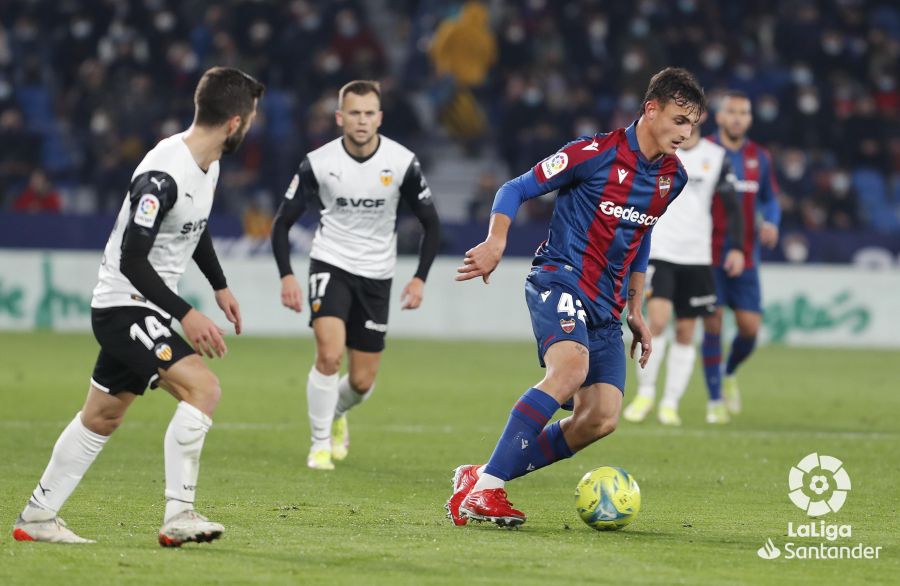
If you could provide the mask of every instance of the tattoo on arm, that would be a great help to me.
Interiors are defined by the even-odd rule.
[[[629,288],[628,293],[628,299],[632,299],[634,298],[636,294],[636,290],[633,288]]]

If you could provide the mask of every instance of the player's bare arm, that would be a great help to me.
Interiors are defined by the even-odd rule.
[[[402,309],[417,309],[422,303],[424,295],[424,287],[425,283],[420,277],[413,277],[406,285],[402,291],[401,296]]]
[[[282,305],[296,312],[302,312],[303,300],[302,288],[295,276],[292,273],[281,277],[281,299]]]
[[[775,247],[778,241],[779,233],[778,226],[772,223],[763,221],[760,226],[759,231],[759,237],[760,243],[770,249]]]
[[[223,337],[224,331],[220,328],[207,316],[192,307],[189,312],[179,320],[186,337],[197,352],[210,358],[219,357],[224,357],[227,352],[227,347]]]
[[[229,322],[234,325],[235,334],[240,335],[242,331],[242,321],[239,304],[230,289],[226,288],[215,291],[215,297],[217,304],[224,313]]]
[[[733,278],[740,276],[743,272],[745,265],[745,256],[742,250],[734,248],[727,252],[723,265],[723,268],[728,276]]]
[[[467,251],[464,260],[464,265],[457,269],[458,274],[454,280],[464,281],[479,277],[483,278],[484,283],[488,284],[491,273],[497,268],[504,252],[511,220],[510,216],[500,213],[494,213],[491,218],[488,236],[485,241]]]
[[[645,323],[641,312],[645,279],[645,272],[631,272],[627,297],[627,323],[633,335],[629,356],[633,359],[638,342],[641,346],[641,353],[638,360],[641,367],[645,367],[652,350],[650,330]]]

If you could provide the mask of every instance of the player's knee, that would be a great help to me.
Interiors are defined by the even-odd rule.
[[[689,345],[693,343],[693,339],[694,331],[693,323],[691,323],[690,327],[682,326],[680,325],[676,327],[675,336],[677,343],[684,345]]]
[[[576,435],[587,445],[602,438],[611,434],[616,430],[619,417],[595,411],[590,410],[575,413],[573,424],[577,430]]]
[[[105,412],[102,411],[94,413],[82,413],[82,422],[85,427],[92,432],[104,436],[109,436],[119,427],[122,422],[124,417],[124,413]]]
[[[363,394],[367,393],[371,389],[375,382],[376,373],[372,372],[355,373],[351,372],[349,375],[349,383],[352,389],[358,393]]]
[[[316,369],[322,374],[329,376],[333,375],[339,372],[342,360],[342,351],[323,351],[316,354]]]
[[[586,426],[590,436],[596,441],[611,434],[616,430],[618,422],[618,417],[601,416],[592,418],[588,421]]]
[[[567,369],[565,366],[558,368],[554,368],[548,372],[544,382],[553,388],[568,392],[569,396],[578,390],[582,385],[588,374],[588,368],[587,364],[573,363]]]
[[[195,378],[189,390],[190,393],[195,400],[211,408],[217,405],[221,397],[221,388],[218,377],[212,371],[206,370]]]

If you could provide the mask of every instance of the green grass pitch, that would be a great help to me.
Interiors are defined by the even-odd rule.
[[[0,584],[537,584],[560,583],[666,584],[896,584],[900,574],[898,526],[900,403],[896,352],[762,348],[740,372],[746,412],[725,428],[705,425],[702,374],[698,367],[682,406],[683,428],[671,430],[651,421],[638,425],[623,422],[616,433],[572,458],[509,484],[510,499],[530,517],[518,532],[485,525],[456,528],[443,516],[453,467],[487,459],[514,400],[541,376],[531,344],[389,340],[375,396],[351,414],[351,456],[332,473],[306,469],[305,379],[313,355],[309,339],[229,338],[230,355],[211,363],[223,382],[224,396],[204,450],[197,508],[226,526],[226,535],[216,543],[165,550],[155,544],[163,507],[162,437],[176,403],[165,392],[152,392],[137,402],[61,514],[75,531],[99,542],[85,547],[14,542],[9,530],[45,465],[58,434],[82,404],[97,347],[90,335],[0,334],[0,524]],[[790,520],[796,525],[808,519],[787,499],[788,469],[811,451],[842,458],[854,484],[845,506],[825,521],[852,525],[852,537],[837,544],[882,545],[880,560],[761,560],[755,551],[770,537],[781,548]],[[634,475],[642,487],[643,510],[631,526],[617,533],[595,533],[576,518],[573,505],[574,485],[585,471],[606,464],[622,466]],[[629,372],[628,400],[633,396],[633,374]]]

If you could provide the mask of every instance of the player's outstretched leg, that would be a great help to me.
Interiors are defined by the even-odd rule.
[[[511,503],[507,500],[504,488],[505,482],[526,469],[528,465],[527,458],[527,448],[534,445],[547,422],[560,407],[560,403],[552,396],[537,388],[530,388],[525,392],[512,409],[506,426],[483,472],[470,493],[463,500],[459,508],[459,513],[473,520],[490,521],[502,526],[514,526],[524,523],[526,519],[524,513],[513,508]]]
[[[165,481],[166,504],[163,524],[159,532],[158,541],[163,547],[177,547],[187,542],[208,542],[219,538],[224,530],[223,525],[211,521],[194,510],[194,503],[201,455],[206,436],[212,424],[211,416],[221,396],[221,391],[217,377],[206,366],[198,355],[191,355],[179,361],[162,374],[161,386],[180,400],[164,437]]]
[[[57,543],[94,543],[73,533],[57,514],[73,492],[88,469],[97,457],[112,433],[119,425],[128,407],[137,396],[127,391],[113,396],[92,384],[83,408],[73,419],[60,435],[54,447],[51,458],[39,482],[22,513],[18,516],[13,529],[14,539],[21,541],[37,541]]]

